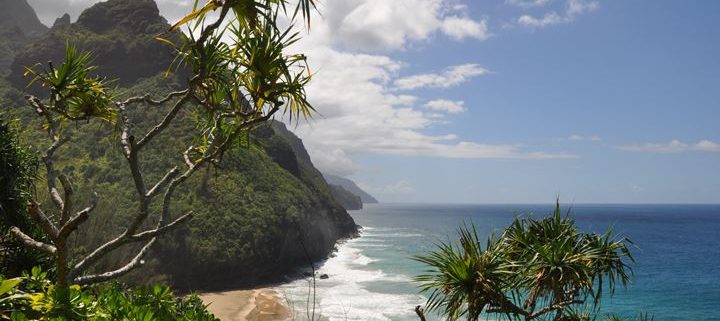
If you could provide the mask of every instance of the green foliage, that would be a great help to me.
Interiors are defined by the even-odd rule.
[[[95,117],[110,123],[115,123],[116,112],[111,106],[112,95],[104,79],[90,75],[97,67],[91,65],[91,56],[89,52],[78,52],[76,46],[67,43],[65,60],[57,69],[51,62],[42,70],[36,70],[37,67],[26,67],[26,75],[31,75],[32,79],[27,87],[37,82],[50,90],[50,97],[49,102],[51,107],[66,119],[73,120],[89,119]]]
[[[117,283],[104,286],[87,287],[71,286],[69,290],[69,305],[62,305],[58,291],[47,278],[47,274],[38,268],[34,268],[31,273],[19,278],[4,280],[0,278],[0,320],[58,320],[131,321],[172,321],[176,320],[191,321],[213,321],[217,319],[208,312],[200,299],[194,295],[181,297],[174,295],[170,288],[163,286],[142,287],[133,289],[126,288]]]
[[[42,262],[42,257],[32,251],[28,250],[9,235],[9,229],[14,226],[23,229],[31,235],[38,237],[42,234],[40,230],[27,216],[27,204],[34,189],[34,183],[38,166],[37,156],[26,146],[20,141],[19,132],[16,121],[9,120],[6,116],[0,114],[0,246],[3,252],[0,256],[0,274],[18,276],[20,272]]]
[[[630,243],[627,239],[615,237],[611,230],[602,235],[579,232],[569,215],[562,215],[559,202],[553,214],[542,219],[518,218],[498,237],[489,237],[483,247],[475,227],[464,225],[458,230],[459,242],[439,243],[436,251],[414,258],[428,265],[426,273],[417,277],[421,290],[429,294],[427,305],[428,311],[439,311],[453,321],[465,316],[469,320],[478,320],[483,311],[512,319],[535,319],[544,320],[558,315],[580,320],[584,319],[583,314],[574,310],[580,307],[589,307],[596,311],[605,286],[612,293],[617,285],[626,285],[633,273],[627,263],[633,260],[628,247]]]

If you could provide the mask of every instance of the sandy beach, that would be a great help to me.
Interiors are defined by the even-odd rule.
[[[291,316],[291,311],[287,305],[281,292],[274,288],[259,288],[261,289],[241,290],[219,292],[203,293],[199,295],[205,304],[208,305],[208,310],[222,321],[287,321]]]

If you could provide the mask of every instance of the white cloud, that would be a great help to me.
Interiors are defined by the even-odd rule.
[[[567,138],[568,140],[577,141],[593,141],[595,142],[603,140],[598,136],[596,135],[589,136],[585,136],[574,134]]]
[[[678,140],[673,140],[667,143],[651,143],[631,145],[617,147],[622,150],[640,152],[663,153],[701,152],[720,152],[720,143],[715,142],[708,140],[702,140],[694,144],[690,143],[685,143]]]
[[[454,4],[449,0],[344,0],[342,1],[328,1],[319,8],[328,26],[327,34],[329,41],[351,49],[363,51],[389,51],[403,49],[413,42],[429,40],[436,33],[441,32],[454,39],[459,40],[469,37],[484,41],[489,35],[484,19],[478,22],[467,17],[469,10],[467,6]]]
[[[401,91],[430,87],[446,88],[464,83],[473,77],[488,74],[487,70],[476,64],[467,64],[451,66],[436,73],[424,73],[399,78],[397,73],[408,64],[383,54],[368,54],[336,41],[343,23],[347,22],[346,16],[368,2],[363,0],[328,1],[321,18],[313,20],[312,32],[292,49],[306,54],[310,65],[317,73],[307,89],[309,99],[320,114],[308,122],[302,122],[292,130],[301,137],[317,167],[323,171],[347,176],[363,168],[356,162],[358,156],[370,154],[456,158],[504,158],[527,159],[572,158],[577,156],[561,153],[552,153],[534,150],[523,145],[486,142],[482,143],[464,140],[451,133],[427,134],[425,130],[443,123],[443,118],[449,111],[439,111],[418,103],[420,99],[416,96]],[[371,28],[357,29],[353,27],[354,32],[369,33],[367,37],[358,35],[358,39],[370,39],[384,36],[375,34],[377,30]],[[401,5],[388,2],[377,7],[385,18],[392,19],[394,15],[386,15],[386,6]],[[403,41],[403,46],[414,38],[397,37],[396,45]],[[443,14],[464,16],[452,11]],[[423,97],[424,101],[438,100],[431,97]],[[392,44],[381,39],[378,43]],[[462,6],[456,10],[468,10]],[[437,102],[430,105],[439,108]]]
[[[597,1],[585,0],[567,0],[564,10],[561,14],[556,11],[547,12],[541,17],[537,17],[529,15],[522,15],[517,20],[517,24],[531,28],[540,28],[548,26],[569,23],[575,20],[579,16],[588,12],[594,11],[599,8],[599,4]]]
[[[442,23],[441,30],[450,37],[456,40],[461,40],[468,37],[480,40],[487,40],[490,36],[486,21],[482,20],[478,22],[469,18],[453,16],[444,19]]]
[[[507,3],[523,8],[538,7],[543,6],[549,3],[552,0],[506,0]]]
[[[518,24],[529,27],[543,27],[551,25],[554,25],[562,23],[567,22],[566,17],[561,16],[555,12],[546,13],[542,18],[536,18],[532,16],[528,15],[524,15],[518,18]]]
[[[440,73],[429,73],[414,75],[397,79],[393,82],[396,88],[402,90],[411,90],[421,88],[447,88],[459,85],[474,77],[484,75],[490,72],[476,64],[464,64],[446,68]]]
[[[460,113],[465,111],[464,101],[454,101],[442,99],[438,99],[427,102],[424,106],[429,109],[436,111],[440,111],[450,113]]]

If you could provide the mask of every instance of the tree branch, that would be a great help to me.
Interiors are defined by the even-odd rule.
[[[166,173],[166,175],[153,186],[146,194],[146,198],[150,199],[156,196],[160,189],[164,187],[165,185],[169,183],[172,178],[176,177],[179,173],[178,167],[176,166]]]
[[[83,285],[101,282],[109,280],[114,279],[123,275],[144,264],[144,260],[141,259],[144,257],[155,242],[157,238],[153,238],[147,243],[143,247],[133,259],[124,266],[116,270],[98,274],[79,277],[73,279],[72,283],[80,285]]]
[[[173,229],[186,220],[192,218],[192,212],[188,212],[188,213],[180,217],[169,224],[161,226],[155,229],[142,232],[131,236],[132,241],[139,241],[147,239],[158,236],[167,232]]]
[[[59,225],[64,225],[68,220],[73,207],[73,202],[72,197],[74,193],[74,189],[73,189],[72,185],[66,175],[60,173],[59,179],[63,188],[64,194],[63,199],[64,203],[62,207],[62,212]]]
[[[175,103],[171,109],[165,116],[162,121],[150,130],[135,146],[137,150],[141,149],[145,145],[153,138],[170,124],[177,114],[183,105],[189,101],[192,95],[189,89],[184,91],[182,98]]]
[[[557,310],[562,310],[567,306],[573,304],[583,304],[584,302],[585,301],[577,300],[569,300],[561,302],[560,302],[543,308],[538,311],[527,316],[526,320],[531,320],[549,312]]]
[[[144,102],[155,106],[164,104],[165,103],[176,97],[181,96],[187,93],[188,89],[185,90],[172,92],[165,97],[159,100],[154,100],[150,98],[150,93],[143,96],[138,96],[129,98],[121,103],[123,105],[129,105]]]
[[[93,211],[97,204],[97,193],[93,193],[93,197],[90,205],[86,208],[77,213],[66,222],[61,228],[58,234],[58,239],[64,239],[66,238],[84,222],[88,219],[90,211]]]
[[[9,230],[15,237],[18,240],[25,245],[32,248],[39,250],[48,254],[55,257],[57,251],[55,247],[52,245],[41,242],[35,240],[31,237],[24,233],[17,227],[13,227]]]
[[[181,223],[191,217],[191,213],[187,213],[171,223],[167,225],[159,225],[156,229],[132,235],[127,231],[114,239],[105,243],[97,248],[75,265],[69,274],[71,279],[74,279],[90,266],[110,252],[125,244],[147,240],[147,239],[156,237],[169,231],[176,227]]]
[[[32,218],[38,223],[45,233],[49,235],[52,239],[56,239],[58,235],[58,230],[54,223],[49,219],[39,207],[38,204],[31,200],[29,206],[29,213]]]

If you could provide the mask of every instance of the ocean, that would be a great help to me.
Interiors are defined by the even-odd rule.
[[[551,213],[554,205],[439,205],[417,204],[366,204],[363,210],[350,212],[357,223],[363,227],[361,236],[339,245],[336,254],[318,267],[318,274],[327,274],[329,278],[316,280],[315,315],[322,315],[322,320],[337,321],[403,321],[418,320],[413,311],[415,306],[426,301],[411,278],[423,271],[423,265],[410,259],[414,255],[425,253],[434,248],[433,242],[454,237],[456,228],[464,222],[473,222],[483,237],[502,230],[517,215],[543,216]],[[625,289],[619,288],[613,296],[604,298],[601,316],[609,312],[633,318],[643,311],[652,314],[657,321],[720,320],[717,307],[720,302],[720,205],[572,205],[572,214],[581,230],[588,232],[604,232],[611,226],[616,233],[630,238],[636,245],[633,252],[636,262],[632,265],[635,273],[632,283]],[[308,312],[313,306],[307,304],[309,280],[298,280],[281,287],[296,314],[295,321],[308,320]]]

